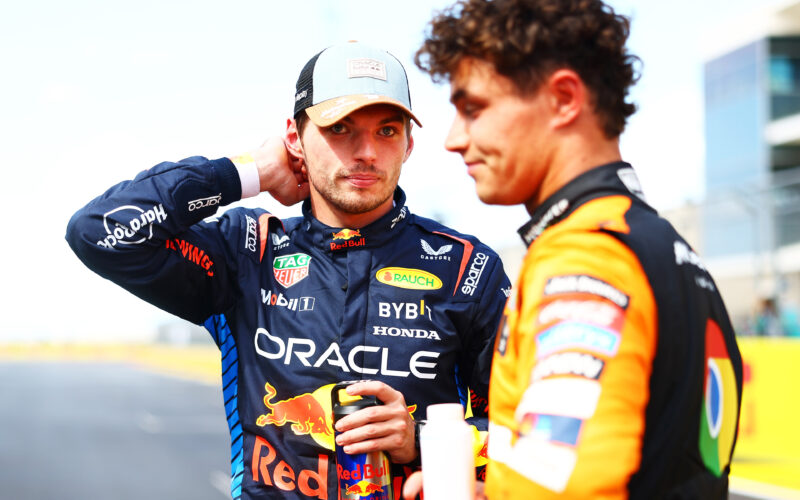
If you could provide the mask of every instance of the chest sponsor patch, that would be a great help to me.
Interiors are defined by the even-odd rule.
[[[408,302],[404,303],[400,302],[379,302],[377,310],[380,317],[397,319],[414,320],[420,317],[426,318],[432,322],[431,307],[426,305],[424,299],[417,302]]]
[[[290,287],[296,284],[300,281],[308,276],[309,272],[309,266],[311,258],[308,254],[296,253],[288,255],[275,257],[273,261],[273,270],[276,281],[285,287]]]
[[[375,276],[378,281],[384,284],[400,288],[420,290],[435,290],[442,287],[442,280],[435,275],[426,271],[416,269],[397,267],[385,267],[377,271]]]
[[[268,306],[272,306],[283,307],[289,310],[296,311],[310,311],[314,309],[315,301],[315,297],[309,296],[294,298],[288,298],[279,292],[275,293],[270,290],[265,290],[261,288],[262,303]]]
[[[554,352],[569,349],[581,349],[600,353],[605,355],[612,356],[616,354],[620,341],[620,334],[590,324],[575,322],[562,322],[538,334],[536,338],[536,357],[540,359]]]
[[[452,244],[443,245],[437,249],[434,249],[428,242],[423,239],[420,240],[422,250],[425,252],[419,257],[424,260],[446,260],[450,262],[451,258],[448,254],[453,248]]]
[[[332,233],[332,241],[329,243],[331,251],[335,251],[340,250],[357,247],[363,247],[366,243],[366,239],[361,234],[360,229],[354,229],[344,228],[337,232]],[[333,240],[343,240],[338,242],[334,241]]]
[[[436,340],[441,340],[440,336],[435,330],[431,330],[416,328],[409,328],[389,326],[381,326],[375,325],[373,328],[373,335],[378,335],[396,337],[401,337]]]
[[[279,236],[275,233],[271,233],[271,237],[273,245],[273,251],[282,250],[280,249],[286,248],[289,244],[289,236],[287,235]]]
[[[582,293],[595,295],[607,299],[623,309],[627,308],[629,301],[629,296],[606,282],[592,276],[586,275],[563,275],[549,278],[544,288],[543,295],[548,296],[572,293]]]

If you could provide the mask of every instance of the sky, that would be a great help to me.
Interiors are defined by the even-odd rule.
[[[200,155],[215,158],[252,150],[270,135],[281,134],[292,111],[295,80],[304,63],[325,46],[353,39],[381,46],[400,58],[408,72],[414,111],[425,126],[415,130],[415,149],[400,178],[413,212],[438,218],[459,231],[471,233],[498,249],[522,246],[515,231],[528,217],[521,207],[488,207],[479,202],[459,156],[444,151],[443,144],[453,113],[446,86],[436,85],[411,62],[433,11],[449,6],[452,1],[300,0],[291,1],[121,0],[36,0],[8,4],[0,18],[0,147],[6,182],[0,202],[3,216],[1,256],[4,268],[0,299],[0,341],[128,341],[150,336],[157,324],[171,321],[170,316],[135,298],[86,269],[71,252],[63,237],[70,215],[112,185],[162,161]],[[639,107],[621,138],[622,157],[635,166],[649,201],[660,211],[703,198],[703,121],[702,66],[705,47],[719,25],[755,10],[786,2],[747,0],[616,0],[609,2],[619,12],[633,18],[629,49],[643,60],[642,76],[630,95]],[[299,207],[282,207],[264,194],[240,203],[245,206],[262,206],[281,216],[299,215]]]

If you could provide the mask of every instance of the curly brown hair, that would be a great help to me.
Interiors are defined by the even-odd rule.
[[[626,101],[630,87],[638,78],[638,72],[634,66],[640,63],[639,57],[628,53],[625,45],[630,29],[629,19],[615,13],[613,9],[599,0],[461,0],[437,14],[428,26],[424,43],[415,56],[415,64],[438,82],[449,80],[461,60],[466,56],[491,62],[498,73],[511,79],[522,94],[535,93],[546,77],[558,68],[569,68],[576,72],[589,88],[593,105],[608,138],[618,137],[624,129],[627,118],[635,112],[637,106]]]

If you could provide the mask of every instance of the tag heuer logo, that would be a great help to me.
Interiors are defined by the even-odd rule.
[[[443,283],[438,277],[428,272],[422,270],[397,267],[386,267],[377,271],[376,278],[379,282],[392,286],[409,289],[424,290],[433,290],[441,288]]]
[[[275,257],[273,264],[273,269],[276,280],[282,285],[287,288],[292,286],[308,276],[309,270],[310,256],[302,253],[288,255]]]

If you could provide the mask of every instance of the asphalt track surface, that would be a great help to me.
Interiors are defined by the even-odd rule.
[[[153,373],[133,364],[110,362],[0,362],[0,499],[51,500],[83,500],[112,498],[120,500],[169,499],[215,500],[229,498],[229,439],[223,411],[221,389],[216,386]],[[780,498],[765,495],[732,494],[728,498],[735,500]]]
[[[83,500],[112,498],[121,500],[166,499],[218,500],[229,498],[229,441],[220,388],[152,373],[125,363],[34,362],[0,362],[0,498],[34,500]]]

